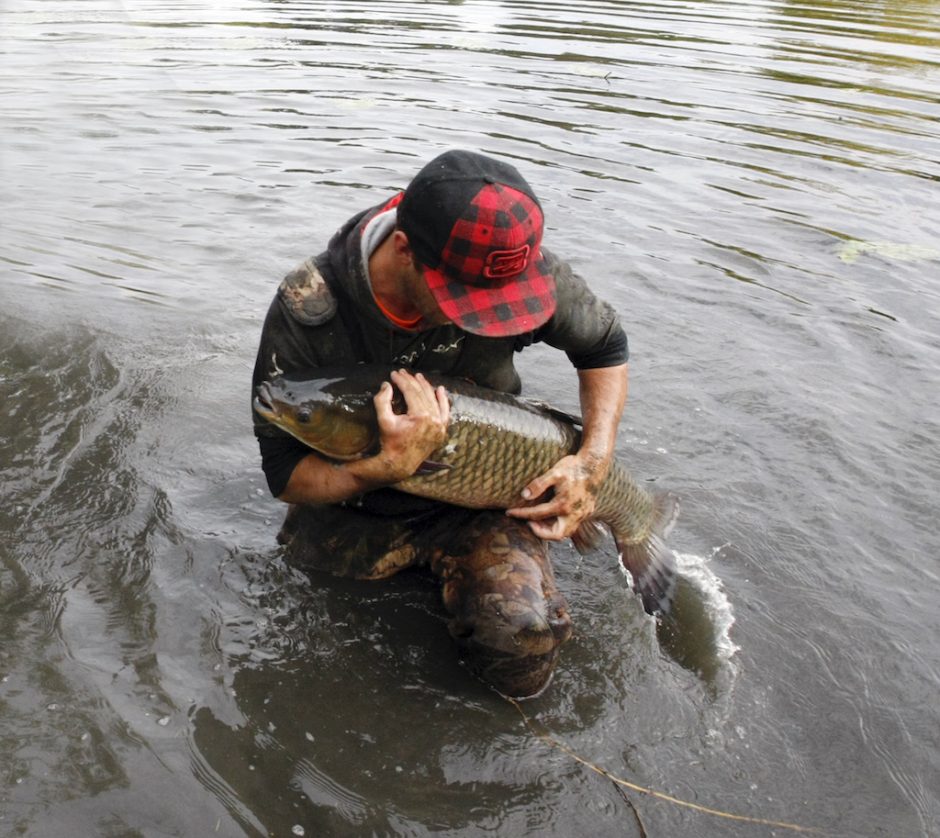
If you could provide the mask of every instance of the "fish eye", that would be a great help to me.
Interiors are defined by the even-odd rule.
[[[309,422],[311,418],[311,412],[309,408],[300,408],[296,414],[297,421],[305,424]]]

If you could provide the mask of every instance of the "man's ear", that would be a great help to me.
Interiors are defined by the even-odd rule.
[[[396,228],[392,235],[393,252],[398,260],[409,265],[414,263],[414,255],[406,233],[400,229]]]

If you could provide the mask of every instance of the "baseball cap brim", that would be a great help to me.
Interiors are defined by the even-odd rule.
[[[533,331],[546,323],[554,314],[556,306],[556,284],[543,258],[533,259],[522,273],[499,281],[490,280],[479,285],[451,279],[443,272],[425,266],[423,275],[437,304],[445,316],[460,328],[470,333],[487,337],[507,337]]]

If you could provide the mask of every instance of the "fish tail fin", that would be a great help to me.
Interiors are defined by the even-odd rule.
[[[676,560],[674,554],[666,545],[664,541],[678,517],[679,505],[677,497],[669,493],[654,495],[653,522],[649,536],[642,541],[630,543],[615,530],[613,534],[622,566],[632,577],[634,589],[640,594],[645,609],[649,614],[666,613],[670,610],[676,587]]]
[[[571,535],[571,539],[579,554],[584,555],[593,551],[599,548],[606,534],[606,532],[602,525],[596,519],[588,519],[583,521],[576,531]]]

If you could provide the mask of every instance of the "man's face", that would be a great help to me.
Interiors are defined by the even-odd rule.
[[[444,314],[438,306],[434,297],[429,289],[423,274],[424,268],[413,260],[411,266],[406,272],[406,280],[412,300],[422,316],[422,321],[419,328],[426,328],[445,325],[451,322]]]

